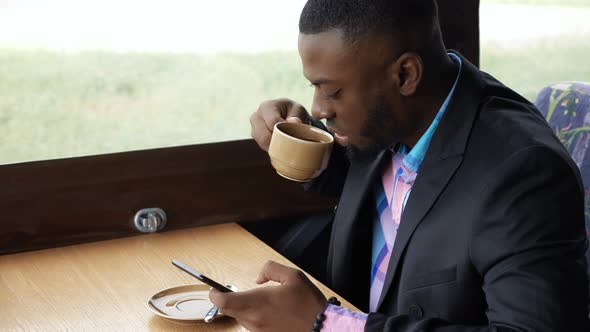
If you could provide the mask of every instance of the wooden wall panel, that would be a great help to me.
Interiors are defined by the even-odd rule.
[[[236,141],[141,151],[0,166],[0,178],[4,184],[0,188],[0,253],[9,253],[140,234],[133,227],[133,216],[140,208],[159,207],[168,213],[168,229],[227,222],[242,222],[307,214],[331,209],[335,202],[311,193],[305,193],[300,185],[279,177],[271,167],[267,155],[251,140]]]

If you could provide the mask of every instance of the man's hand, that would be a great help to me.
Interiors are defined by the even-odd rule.
[[[250,118],[251,128],[251,136],[263,150],[268,151],[274,125],[279,122],[286,121],[301,122],[308,125],[311,121],[311,117],[303,106],[289,99],[281,99],[269,100],[261,103],[257,111],[252,114]]]
[[[324,307],[327,301],[321,292],[309,280],[302,271],[288,267],[269,260],[264,266],[256,281],[259,285],[273,280],[281,285],[264,287],[242,292],[224,293],[212,289],[209,296],[212,303],[218,306],[223,314],[233,317],[244,327],[253,332],[272,331],[310,331],[316,316]]]

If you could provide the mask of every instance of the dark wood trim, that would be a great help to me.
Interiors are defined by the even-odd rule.
[[[300,185],[279,177],[271,167],[267,155],[251,140],[238,141],[120,153],[86,157],[15,164],[0,166],[0,174],[3,184],[0,188],[0,254],[10,253],[121,237],[139,234],[133,227],[132,218],[138,209],[159,206],[168,213],[167,230],[226,222],[241,222],[286,217],[325,211],[334,205],[334,201],[303,191]]]
[[[479,0],[438,0],[439,8],[439,18],[444,41],[447,48],[457,50],[471,62],[479,68],[480,45],[479,26]]]

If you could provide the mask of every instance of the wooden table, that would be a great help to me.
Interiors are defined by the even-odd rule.
[[[197,323],[183,324],[170,321],[153,315],[147,308],[145,303],[150,296],[158,291],[169,287],[199,283],[195,279],[170,264],[171,258],[176,258],[223,283],[233,283],[242,290],[257,287],[255,280],[264,262],[270,259],[293,266],[290,262],[265,244],[236,224],[223,224],[126,238],[10,255],[0,256],[0,331],[164,331],[242,331],[241,327],[231,318],[218,319],[211,324]],[[334,294],[331,290],[312,279],[327,296]],[[346,301],[342,301],[344,306],[355,308]]]

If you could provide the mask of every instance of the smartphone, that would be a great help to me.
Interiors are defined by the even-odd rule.
[[[204,283],[222,292],[232,292],[232,290],[207,277],[204,275],[196,271],[179,261],[175,259],[173,259],[171,263]]]

